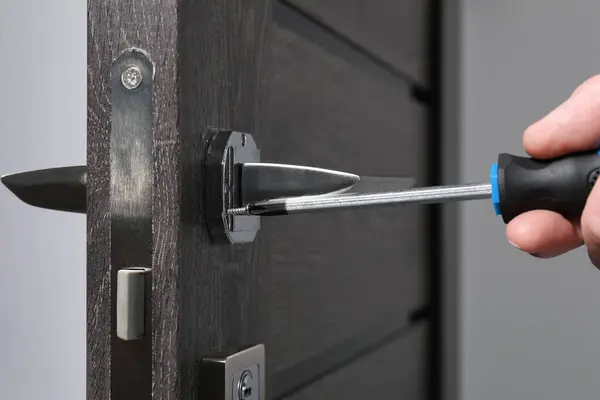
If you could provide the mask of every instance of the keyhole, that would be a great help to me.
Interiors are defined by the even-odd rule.
[[[253,382],[253,378],[252,374],[250,370],[245,370],[242,374],[238,383],[238,400],[243,400],[247,399],[251,397],[253,392],[252,384]]]

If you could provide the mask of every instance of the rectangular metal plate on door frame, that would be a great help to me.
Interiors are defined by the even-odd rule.
[[[151,400],[152,396],[152,329],[151,312],[151,288],[150,284],[153,253],[152,205],[154,178],[153,140],[154,108],[153,100],[155,67],[148,54],[141,49],[126,49],[114,60],[110,71],[111,99],[109,154],[110,189],[109,194],[110,243],[111,305],[111,339],[110,346],[111,368],[111,400],[137,399]]]
[[[218,352],[204,356],[201,364],[200,387],[200,400],[265,400],[265,348],[263,344],[253,346],[237,348]]]

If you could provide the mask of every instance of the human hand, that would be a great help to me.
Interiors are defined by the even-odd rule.
[[[531,157],[542,159],[552,158],[580,151],[590,150],[600,147],[600,75],[589,79],[577,88],[567,100],[547,115],[529,127],[523,135],[523,147]],[[586,246],[590,259],[595,266],[600,268],[600,185],[595,185],[588,198],[580,221],[570,221],[557,213],[544,210],[538,210],[525,213],[513,219],[507,226],[507,238],[516,247],[535,256],[542,258],[552,258],[581,246]]]

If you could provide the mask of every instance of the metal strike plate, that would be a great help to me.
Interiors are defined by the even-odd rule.
[[[260,216],[233,216],[228,214],[227,210],[241,206],[241,177],[236,166],[245,163],[260,163],[260,152],[251,134],[233,131],[222,131],[214,134],[210,141],[205,161],[204,189],[204,197],[205,217],[210,236],[214,243],[230,244],[237,243],[248,243],[254,240],[260,228]]]
[[[152,267],[152,222],[153,160],[153,111],[154,66],[145,53],[136,49],[131,49],[122,53],[114,62],[111,69],[111,104],[110,153],[109,158],[110,168],[111,271],[113,285],[117,288],[117,297],[114,311],[116,315],[116,336],[126,341],[148,338],[148,324],[143,316],[150,311],[150,295],[149,272]],[[146,346],[151,342],[146,339]]]
[[[203,357],[201,365],[200,386],[200,400],[265,400],[265,346],[261,344],[255,346],[239,348],[215,353]]]

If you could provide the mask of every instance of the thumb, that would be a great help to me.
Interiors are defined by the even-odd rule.
[[[581,232],[588,251],[589,258],[596,267],[600,268],[600,185],[595,185],[588,198],[581,219]]]

